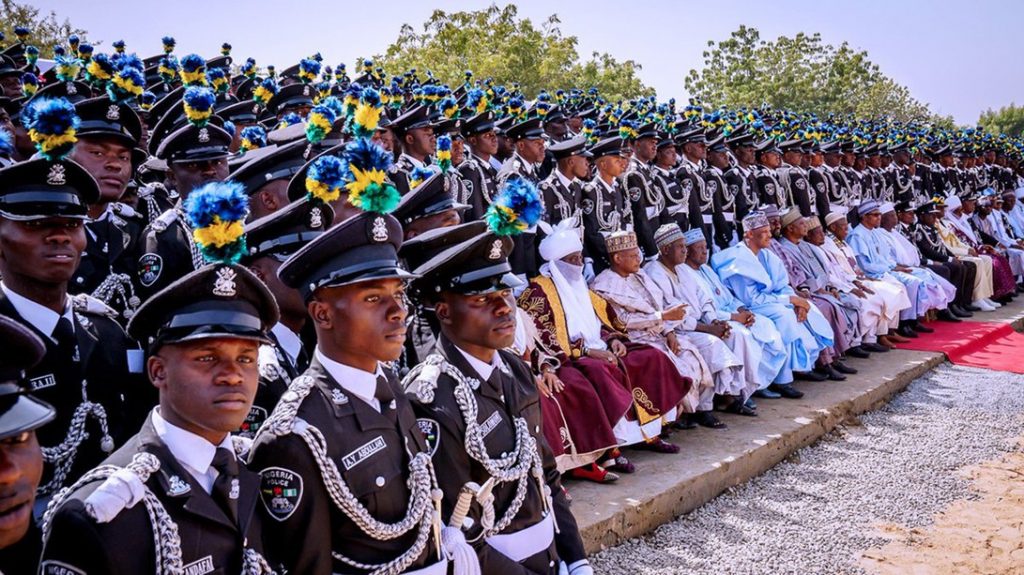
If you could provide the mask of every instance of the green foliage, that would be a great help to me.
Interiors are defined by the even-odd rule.
[[[845,42],[837,47],[823,42],[819,34],[808,35],[801,32],[792,38],[783,36],[772,42],[762,40],[756,28],[741,26],[730,38],[718,43],[709,40],[702,71],[691,70],[685,79],[685,87],[696,100],[713,106],[724,105],[730,107],[758,107],[766,103],[775,108],[822,114],[854,114],[860,117],[876,117],[886,115],[901,121],[930,121],[935,119],[927,106],[912,97],[908,89],[882,74],[877,65],[871,62],[866,51],[856,51]]]
[[[1001,134],[1006,134],[1012,137],[1019,137],[1024,135],[1024,106],[1017,107],[1014,102],[1007,106],[1002,107],[997,111],[989,109],[982,113],[977,124],[990,133]]]
[[[452,12],[435,10],[419,32],[409,24],[403,25],[396,41],[389,46],[385,53],[374,58],[391,74],[400,74],[414,67],[422,79],[428,69],[439,80],[453,86],[462,85],[465,70],[472,70],[477,81],[489,78],[508,87],[516,82],[527,97],[533,97],[542,89],[548,90],[597,87],[606,98],[613,100],[654,93],[636,77],[640,66],[634,61],[620,62],[608,54],[594,54],[593,59],[581,63],[577,51],[577,37],[564,36],[559,28],[560,19],[553,14],[538,26],[529,19],[520,18],[514,3],[502,7],[493,4],[485,10]]]
[[[14,0],[0,0],[0,30],[6,38],[1,44],[6,47],[18,42],[13,30],[18,26],[26,26],[31,32],[26,44],[36,46],[40,51],[40,58],[53,58],[53,46],[57,44],[66,44],[67,38],[73,34],[78,34],[82,43],[88,43],[84,30],[73,27],[67,19],[60,21],[54,11],[43,14],[40,9],[25,3],[20,3]]]

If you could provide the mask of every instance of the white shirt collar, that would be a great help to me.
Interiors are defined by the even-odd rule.
[[[165,420],[161,415],[157,406],[151,413],[151,420],[156,433],[168,448],[173,456],[198,480],[209,493],[213,483],[218,473],[210,468],[217,448],[224,448],[234,453],[230,434],[226,434],[220,444],[214,445],[207,440],[191,432],[177,426]]]
[[[556,168],[553,172],[565,188],[570,189],[572,184],[576,180],[574,179],[571,180],[563,175],[560,170]]]
[[[375,372],[368,372],[340,363],[329,358],[317,347],[314,353],[317,360],[344,390],[354,395],[380,412],[380,404],[375,395],[378,376],[383,375],[379,362]]]
[[[493,370],[502,366],[500,355],[495,350],[490,363],[485,363],[457,346],[454,346],[466,359],[469,364],[477,373],[483,381],[487,380],[493,372]]]
[[[70,302],[70,298],[66,298],[64,314],[58,314],[50,309],[15,292],[0,280],[0,288],[22,318],[42,333],[52,337],[53,332],[60,318],[64,317],[68,319],[74,328],[75,323]]]
[[[298,335],[285,326],[281,322],[277,322],[270,330],[277,340],[281,349],[285,352],[294,366],[301,349],[302,343]]]

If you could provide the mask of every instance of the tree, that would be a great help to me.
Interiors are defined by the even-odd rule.
[[[845,42],[837,47],[823,42],[820,35],[799,33],[792,38],[783,36],[772,42],[762,40],[756,28],[741,26],[729,39],[720,42],[708,41],[708,49],[703,54],[703,70],[690,70],[684,82],[689,94],[700,102],[715,106],[740,107],[758,107],[766,103],[776,108],[803,112],[848,114],[852,113],[862,117],[888,116],[899,121],[935,121],[927,105],[913,98],[908,89],[881,73],[878,66],[870,61],[866,51],[856,51]]]
[[[1008,106],[1002,107],[997,111],[989,109],[982,113],[977,124],[990,133],[999,134],[1005,134],[1015,138],[1024,135],[1024,106],[1019,107],[1012,103]]]
[[[510,4],[503,7],[492,5],[485,10],[450,12],[436,9],[418,32],[409,24],[403,25],[398,37],[377,60],[389,73],[398,74],[414,68],[422,79],[428,69],[438,80],[453,86],[463,84],[465,70],[471,70],[478,81],[487,78],[508,86],[516,82],[527,97],[533,97],[542,89],[548,90],[597,87],[606,98],[612,100],[650,94],[652,90],[644,86],[636,74],[641,67],[633,61],[620,62],[608,54],[594,54],[592,60],[581,64],[577,50],[577,37],[564,36],[558,26],[561,20],[554,14],[537,26],[529,19],[519,18],[517,6]]]
[[[17,40],[13,30],[18,26],[26,26],[31,32],[26,44],[32,45],[39,49],[41,58],[51,58],[53,54],[53,46],[59,44],[66,44],[68,37],[74,34],[78,35],[82,43],[87,43],[86,32],[72,26],[68,19],[60,21],[54,11],[44,14],[39,9],[28,4],[22,4],[13,0],[0,0],[0,30],[4,35],[3,47],[9,46]]]

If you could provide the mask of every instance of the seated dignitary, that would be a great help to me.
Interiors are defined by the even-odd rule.
[[[963,302],[958,302],[958,307],[963,311],[969,313],[980,310],[979,303],[993,296],[996,284],[994,267],[996,258],[988,255],[980,254],[974,247],[960,239],[959,235],[954,231],[946,215],[951,209],[949,205],[955,202],[956,207],[962,206],[959,197],[949,198],[948,202],[939,195],[934,199],[937,212],[934,218],[930,219],[932,227],[948,253],[960,261],[973,264],[975,269],[974,284],[970,300]],[[1010,293],[1016,290],[1010,288],[1013,279],[1006,262],[1007,279],[1004,293]]]
[[[259,346],[259,385],[253,405],[240,431],[241,435],[253,438],[268,417],[291,382],[309,366],[310,353],[303,344],[301,337],[308,320],[307,308],[298,290],[284,284],[276,274],[286,259],[331,226],[334,210],[317,199],[302,198],[264,217],[248,223],[245,228],[248,249],[241,260],[270,290],[278,304],[280,312],[280,321],[273,326],[267,337],[269,343]]]
[[[28,380],[25,376],[26,371],[43,359],[46,350],[43,341],[27,328],[8,318],[0,316],[0,338],[5,344],[0,350],[0,491],[4,496],[0,526],[0,572],[9,575],[36,575],[42,547],[41,533],[33,518],[33,505],[43,469],[43,456],[35,431],[54,418],[55,412],[51,406],[34,398]]]
[[[725,336],[725,340],[733,351],[744,363],[746,377],[756,390],[764,390],[782,374],[787,362],[787,354],[781,336],[771,320],[765,316],[753,313],[742,304],[721,281],[715,271],[707,264],[709,253],[706,237],[700,229],[685,231],[686,251],[685,266],[676,266],[682,282],[691,281],[698,285],[693,293],[700,299],[692,307],[695,313],[699,312],[701,321],[708,325],[716,322],[728,322],[729,329]],[[728,411],[738,411],[741,404],[734,403],[723,407]]]
[[[685,338],[696,346],[713,375],[714,388],[702,392],[697,413],[689,417],[694,423],[711,428],[726,428],[725,424],[711,414],[715,399],[729,405],[738,404],[737,412],[751,417],[755,412],[742,406],[756,389],[748,380],[742,360],[734,354],[725,341],[731,328],[723,322],[702,323],[701,303],[697,284],[683,279],[677,269],[685,263],[686,244],[682,231],[675,222],[661,226],[655,233],[654,238],[658,252],[658,258],[644,266],[643,270],[658,287],[663,295],[666,307],[681,304],[688,306],[681,325]]]
[[[46,156],[20,162],[0,171],[0,313],[32,329],[46,344],[46,358],[27,371],[35,396],[53,405],[57,413],[55,422],[38,432],[47,466],[40,494],[47,495],[69,484],[104,459],[139,426],[154,400],[141,375],[142,353],[112,317],[115,313],[98,301],[84,295],[69,297],[67,289],[87,242],[84,226],[88,206],[100,196],[96,182],[78,163],[58,158],[69,150],[40,145]],[[49,99],[37,118],[70,108],[68,103]]]
[[[853,268],[850,259],[842,252],[833,239],[827,237],[818,219],[807,219],[808,231],[804,241],[819,248],[824,260],[829,284],[841,293],[858,298],[858,317],[861,324],[862,341],[859,348],[867,352],[887,352],[893,342],[889,338],[889,333],[898,327],[899,312],[911,305],[902,284],[870,281]],[[838,211],[825,215],[825,221],[848,229],[845,213]]]
[[[441,494],[430,456],[432,452],[392,369],[383,363],[396,361],[402,353],[406,332],[405,282],[411,277],[400,265],[397,254],[402,242],[401,224],[386,211],[398,202],[397,190],[381,178],[372,190],[362,182],[348,182],[349,199],[358,207],[375,207],[332,227],[292,255],[277,271],[282,282],[302,294],[318,340],[309,368],[292,383],[255,439],[251,459],[252,468],[260,472],[268,559],[276,568],[302,574],[446,573],[449,561],[441,551],[440,528],[435,510]],[[360,139],[349,144],[370,153],[375,166],[352,162],[349,169],[386,174],[390,157],[379,147]],[[472,552],[463,546],[462,560],[469,558],[469,568],[476,564]],[[318,158],[322,168],[338,159],[329,155]],[[345,186],[346,182],[335,181],[325,186]],[[455,498],[461,485],[448,492]]]
[[[862,357],[868,354],[859,348],[861,340],[860,327],[856,302],[845,300],[835,287],[828,283],[828,275],[823,259],[813,246],[804,242],[806,231],[806,219],[796,207],[783,212],[777,236],[768,248],[784,263],[791,285],[800,295],[814,304],[828,321],[834,334],[833,359],[829,361],[823,359],[815,370],[833,380],[845,380],[843,373],[856,373],[855,369],[846,367],[839,359],[844,353]]]
[[[822,353],[833,345],[833,334],[828,323],[815,306],[792,290],[784,264],[768,247],[772,238],[768,218],[761,211],[753,211],[743,221],[744,241],[715,255],[712,259],[712,267],[722,282],[750,312],[768,317],[776,326],[788,351],[788,363],[768,390],[792,399],[800,398],[804,394],[792,387],[794,373],[805,374],[812,370]]]
[[[1012,230],[1003,221],[1001,209],[1002,198],[990,189],[986,189],[976,201],[976,208],[971,218],[971,222],[982,237],[983,241],[994,248],[1008,259],[1012,271],[1018,284],[1024,281],[1024,241],[1014,237]],[[1005,299],[1009,300],[1014,294],[1009,294]]]
[[[687,312],[686,304],[676,303],[670,305],[659,287],[641,267],[642,258],[635,234],[631,232],[619,232],[608,236],[606,244],[611,267],[600,273],[591,284],[591,289],[610,303],[618,322],[632,341],[649,345],[666,354],[675,364],[681,376],[692,379],[693,383],[689,390],[666,390],[686,393],[678,397],[674,394],[663,397],[656,405],[663,414],[664,423],[671,423],[681,413],[691,413],[709,409],[704,399],[713,396],[714,382],[711,372],[695,345],[686,338],[682,323]]]
[[[985,243],[970,221],[969,213],[973,213],[976,201],[971,195],[962,199],[955,195],[946,198],[947,206],[942,220],[937,224],[944,241],[948,247],[956,252],[958,248],[966,248],[969,255],[976,255],[982,260],[987,260],[991,267],[992,284],[990,293],[976,293],[969,311],[993,311],[1001,306],[992,298],[999,298],[1016,292],[1016,281],[1007,258]]]
[[[912,211],[905,201],[897,205],[898,216],[903,222],[916,217],[917,223],[910,226],[904,231],[909,231],[911,240],[915,243],[921,254],[924,265],[952,283],[956,289],[956,300],[950,303],[947,309],[939,314],[942,319],[970,317],[974,314],[961,307],[970,305],[973,300],[972,296],[976,284],[977,268],[975,262],[959,259],[947,248],[936,226],[936,222],[941,216],[942,210],[937,200],[930,200],[922,203]]]
[[[210,264],[179,279],[144,303],[128,325],[131,335],[148,344],[147,374],[159,393],[159,406],[152,410],[141,430],[102,464],[53,499],[44,518],[44,547],[40,572],[125,574],[178,572],[272,573],[261,554],[261,519],[256,511],[260,492],[259,477],[240,462],[248,442],[231,437],[248,415],[258,384],[258,349],[278,317],[277,304],[262,282],[240,265]]]
[[[547,235],[540,245],[540,257],[546,262],[519,299],[519,304],[530,316],[538,333],[538,348],[556,360],[555,374],[563,382],[585,381],[595,391],[599,402],[598,410],[581,410],[574,407],[575,398],[561,392],[555,396],[570,423],[575,422],[581,427],[600,427],[596,415],[603,412],[617,445],[622,446],[650,442],[658,449],[662,423],[661,413],[651,398],[672,408],[676,404],[660,398],[679,397],[691,383],[680,376],[673,363],[659,351],[649,346],[631,342],[625,334],[614,328],[616,317],[606,301],[589,289],[583,276],[581,231],[570,218],[545,231]],[[632,470],[628,463],[620,461],[613,464],[617,470],[628,472]],[[592,471],[601,476],[601,470],[591,468],[573,474],[580,477]]]
[[[441,328],[437,346],[403,381],[426,435],[433,438],[431,451],[442,490],[447,494],[479,490],[475,503],[467,510],[453,497],[444,497],[441,514],[447,524],[463,528],[477,550],[483,574],[558,574],[561,562],[570,574],[592,573],[550,449],[543,435],[541,409],[534,374],[520,358],[505,349],[514,343],[516,332],[516,307],[512,290],[521,286],[507,259],[514,245],[508,233],[528,228],[539,216],[540,195],[532,185],[526,185],[524,211],[511,209],[506,188],[492,206],[489,231],[435,253],[413,271],[420,277],[412,282],[415,296],[433,309]]]

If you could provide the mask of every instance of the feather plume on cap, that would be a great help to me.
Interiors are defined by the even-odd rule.
[[[359,100],[351,119],[350,128],[353,135],[357,138],[367,138],[373,135],[379,124],[382,111],[380,96],[377,90],[368,87],[363,89],[360,94]]]
[[[254,125],[243,128],[240,135],[240,153],[244,154],[245,152],[264,147],[267,145],[267,134],[263,127]]]
[[[34,68],[39,58],[40,54],[39,49],[35,46],[30,45],[25,48],[25,53],[24,53],[28,67],[30,68]]]
[[[305,129],[306,136],[308,141],[313,144],[318,143],[324,139],[330,132],[337,117],[334,107],[323,104],[318,104],[312,108],[307,118]]]
[[[102,86],[111,79],[116,71],[114,65],[106,54],[96,54],[86,66],[85,71],[85,78],[87,82],[96,87]]]
[[[185,201],[184,205],[186,217],[191,227],[194,241],[207,262],[237,263],[246,252],[245,228],[244,223],[248,215],[248,196],[242,184],[233,182],[210,182],[193,191]]]
[[[200,128],[206,126],[213,113],[216,97],[210,88],[198,86],[191,86],[185,90],[183,98],[184,111],[187,118],[192,125]]]
[[[77,57],[71,56],[59,56],[55,58],[55,74],[57,79],[62,82],[73,82],[77,77],[82,68],[82,62]]]
[[[164,36],[162,40],[163,49],[165,54],[169,54],[172,53],[176,45],[176,42],[174,38],[170,36]]]
[[[299,79],[303,84],[313,83],[320,72],[321,66],[320,62],[314,59],[304,59],[300,61],[298,73]]]
[[[340,196],[345,184],[346,167],[341,158],[329,154],[318,157],[309,168],[306,173],[305,186],[309,200],[318,200],[324,203],[330,203],[336,201]]]
[[[432,169],[425,167],[415,167],[410,173],[408,182],[410,190],[417,188],[420,185],[436,173]]]
[[[436,158],[437,164],[442,173],[447,173],[452,164],[452,154],[451,150],[452,146],[452,140],[450,136],[446,134],[436,137]]]
[[[226,94],[230,87],[230,83],[223,68],[214,68],[207,71],[207,80],[210,86],[214,89],[217,94]]]
[[[107,83],[106,90],[111,102],[120,103],[128,102],[137,98],[143,93],[145,85],[145,79],[142,73],[137,68],[130,66],[123,66],[116,72],[111,80]]]
[[[35,74],[28,72],[21,75],[22,89],[22,93],[26,98],[30,98],[35,95],[39,87],[39,81]]]
[[[171,84],[175,82],[179,74],[180,68],[178,60],[173,55],[168,55],[161,58],[158,65],[158,73],[162,81],[166,84]]]
[[[29,104],[23,114],[23,119],[28,130],[28,134],[42,157],[51,161],[59,161],[69,154],[77,141],[76,135],[80,120],[76,113],[73,105],[64,98],[41,98]]]
[[[276,81],[272,78],[267,78],[260,82],[253,91],[253,100],[260,105],[265,107],[277,92],[278,89]]]
[[[543,204],[538,190],[533,184],[522,178],[515,177],[509,179],[499,192],[497,199],[492,204],[485,215],[485,219],[492,231],[496,234],[502,236],[517,235],[537,224],[543,212]]]
[[[387,174],[392,162],[391,154],[367,138],[360,138],[346,145],[343,157],[348,166],[345,178],[345,187],[348,191],[348,202],[364,211],[384,214],[389,213],[395,209],[401,199],[401,195],[388,178]]]
[[[180,59],[180,77],[185,86],[201,86],[206,85],[206,62],[202,57],[196,54],[189,54]]]

